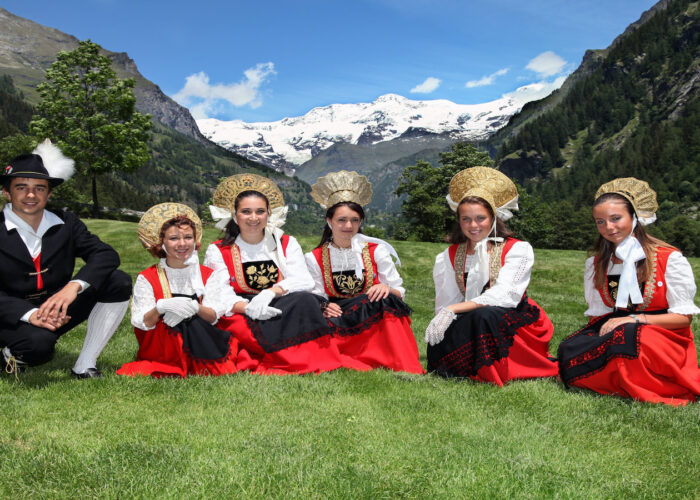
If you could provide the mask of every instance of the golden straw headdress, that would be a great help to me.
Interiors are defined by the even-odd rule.
[[[510,210],[518,210],[518,193],[515,184],[504,174],[493,168],[480,166],[476,166],[458,172],[450,181],[447,199],[449,206],[455,211],[463,199],[470,196],[476,196],[485,200],[491,207],[494,214],[502,220],[506,220],[513,216]]]
[[[656,220],[656,212],[658,208],[656,193],[649,185],[646,181],[642,181],[632,177],[626,178],[617,178],[602,185],[597,191],[594,199],[596,200],[604,194],[613,193],[620,195],[627,199],[632,205],[639,221],[643,225],[650,224]]]
[[[202,224],[200,219],[194,210],[187,206],[179,203],[168,202],[156,205],[150,208],[141,218],[138,225],[138,236],[144,247],[148,249],[160,243],[160,232],[163,225],[169,220],[179,216],[185,216],[194,222],[196,229],[196,235],[197,243],[200,243],[202,238]]]
[[[270,205],[270,210],[284,206],[284,201],[282,193],[278,187],[271,179],[255,174],[238,174],[226,178],[219,183],[213,195],[213,205],[218,207],[228,209],[232,214],[234,211],[234,205],[236,197],[242,192],[250,190],[259,192],[266,196]]]
[[[340,202],[353,202],[363,206],[369,203],[372,197],[372,187],[366,176],[361,175],[354,171],[348,171],[343,170],[336,172],[332,172],[318,179],[313,186],[312,184],[311,197],[325,209],[331,207]]]

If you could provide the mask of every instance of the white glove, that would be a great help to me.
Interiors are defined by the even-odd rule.
[[[251,319],[260,320],[266,320],[271,318],[282,314],[281,310],[270,306],[266,306],[256,317],[251,316],[248,311],[246,307],[246,313]]]
[[[436,345],[444,339],[445,332],[456,318],[456,315],[448,309],[443,307],[430,322],[426,330],[425,337],[425,341],[430,345]]]
[[[160,314],[171,313],[178,316],[182,319],[188,318],[198,313],[199,309],[199,304],[196,300],[186,297],[175,297],[167,299],[159,299],[156,303],[156,309]]]
[[[181,322],[187,318],[184,318],[174,313],[170,312],[166,312],[163,317],[163,322],[170,327],[173,327]]]
[[[269,288],[262,291],[254,297],[252,299],[245,309],[246,314],[253,319],[263,319],[261,316],[266,308],[268,308],[271,302],[275,297],[275,293]],[[275,316],[273,315],[265,319]]]

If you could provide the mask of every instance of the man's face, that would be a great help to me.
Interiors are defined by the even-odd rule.
[[[12,204],[12,210],[19,215],[33,216],[42,213],[45,207],[51,192],[48,181],[43,179],[39,179],[18,177],[11,180],[10,188],[9,192],[3,189],[3,192]]]

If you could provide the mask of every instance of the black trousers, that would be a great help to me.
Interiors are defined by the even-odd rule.
[[[55,331],[38,327],[22,321],[14,325],[0,323],[0,347],[8,347],[14,357],[30,365],[39,365],[51,360],[55,351],[55,345],[59,337],[87,319],[91,311],[97,302],[111,303],[129,300],[132,288],[132,282],[131,277],[121,270],[114,270],[100,289],[96,289],[91,286],[77,296],[76,300],[67,308],[67,315],[71,317],[68,323]]]

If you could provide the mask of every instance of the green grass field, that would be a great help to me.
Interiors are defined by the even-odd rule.
[[[61,338],[54,360],[21,376],[19,383],[7,375],[0,377],[0,493],[7,498],[405,498],[700,498],[700,405],[674,408],[567,390],[556,380],[520,381],[502,387],[377,370],[366,373],[345,371],[303,376],[258,376],[243,374],[217,378],[193,377],[184,380],[117,377],[114,372],[121,364],[134,359],[137,344],[127,317],[99,360],[105,379],[75,382],[68,373],[82,346],[84,325]],[[545,308],[556,327],[550,349],[554,354],[561,339],[585,322],[582,280],[585,252],[539,250],[529,294]],[[414,310],[413,327],[425,366],[424,330],[432,316],[434,294],[431,273],[434,257],[445,245],[426,243],[394,242],[402,260],[408,302]],[[89,227],[122,254],[122,268],[133,276],[154,261],[138,244],[135,223],[88,220]],[[700,275],[700,259],[691,259],[696,278]],[[207,230],[204,242],[215,240],[216,232]],[[317,240],[301,239],[307,251]],[[700,332],[700,321],[694,320],[694,332]]]

